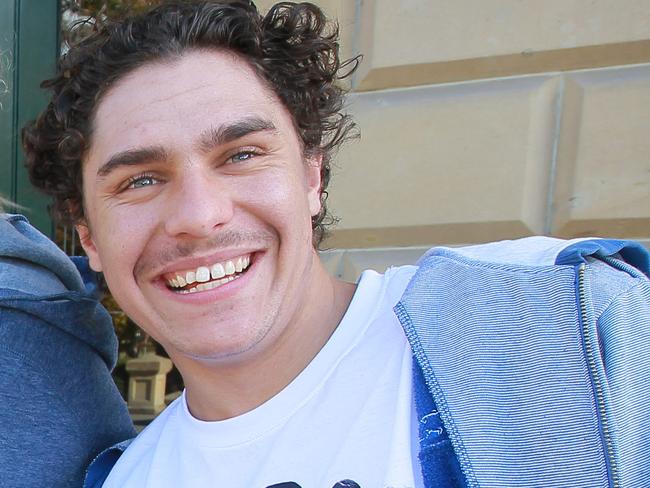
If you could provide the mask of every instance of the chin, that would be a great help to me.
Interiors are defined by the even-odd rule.
[[[176,346],[165,347],[171,358],[175,361],[187,358],[196,361],[211,363],[234,364],[241,362],[247,362],[260,352],[261,346],[259,338],[243,338],[237,341],[232,339],[226,342],[223,339],[207,338],[198,342],[196,336],[190,340]]]

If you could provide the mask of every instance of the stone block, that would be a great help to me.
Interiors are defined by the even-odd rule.
[[[359,90],[368,90],[521,74],[643,62],[650,61],[650,24],[648,20],[648,4],[646,0],[547,0],[543,2],[535,0],[461,0],[452,2],[376,0],[360,2],[354,46],[366,57],[354,85]]]
[[[650,65],[587,71],[567,74],[557,163],[552,232],[557,235],[568,237],[574,236],[603,235],[631,238],[646,238],[650,233],[650,118]]]
[[[361,140],[352,143],[340,152],[334,171],[329,201],[333,212],[342,219],[325,245],[333,247],[385,247],[477,242],[541,233],[545,227],[547,203],[556,118],[557,78],[550,76],[531,76],[516,78],[355,94],[350,99],[350,110],[361,127]]]

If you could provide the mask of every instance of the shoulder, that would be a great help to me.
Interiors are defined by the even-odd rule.
[[[49,375],[53,370],[52,365],[75,368],[74,360],[81,361],[83,356],[93,363],[100,358],[104,368],[113,369],[117,354],[117,341],[110,316],[98,301],[99,297],[96,274],[91,274],[86,266],[83,278],[79,270],[84,271],[84,261],[74,262],[53,242],[35,228],[23,217],[18,215],[0,214],[0,340],[5,354],[12,352],[25,361],[38,365],[44,365],[43,372]],[[43,343],[53,347],[43,348]]]
[[[87,482],[92,477],[103,477],[106,481],[103,487],[143,486],[154,461],[158,457],[169,459],[178,454],[175,450],[177,442],[177,433],[182,431],[178,425],[178,420],[183,410],[183,397],[181,396],[173,402],[164,410],[141,432],[133,439],[128,442],[119,444],[107,450],[95,459],[89,468],[85,487],[103,486],[99,484],[92,484]]]
[[[418,271],[418,267],[414,265],[404,265],[402,266],[396,266],[388,268],[385,272],[383,276],[384,281],[388,290],[391,291],[395,290],[399,291],[404,289],[413,276]]]
[[[20,215],[0,214],[0,262],[2,266],[0,270],[0,288],[7,288],[32,294],[48,294],[59,293],[67,290],[76,291],[83,291],[84,287],[82,279],[70,258],[49,239],[38,230],[29,224],[26,218]]]
[[[353,300],[356,309],[361,306],[368,308],[368,311],[364,315],[369,316],[371,310],[376,310],[371,315],[378,312],[383,307],[392,308],[399,299],[408,285],[413,276],[417,271],[417,266],[409,265],[397,266],[387,268],[383,274],[371,269],[364,271],[359,278]]]
[[[532,266],[575,265],[587,263],[589,257],[602,258],[616,256],[646,274],[650,273],[650,256],[645,248],[636,242],[616,239],[586,238],[567,240],[541,236],[535,236],[514,240],[507,240],[457,248],[437,247],[431,249],[417,262],[422,267],[441,259],[448,259],[472,265]]]
[[[543,237],[532,237],[523,239],[456,248],[439,247],[431,249],[418,262],[419,267],[401,299],[405,303],[416,303],[419,307],[443,296],[455,303],[461,303],[471,296],[484,301],[489,297],[498,297],[501,302],[512,296],[516,289],[519,299],[526,299],[530,307],[537,302],[537,298],[531,298],[537,293],[538,298],[561,284],[573,293],[577,293],[578,277],[582,268],[586,279],[582,285],[589,287],[595,315],[599,315],[616,296],[641,283],[647,288],[650,257],[647,250],[637,242],[596,238],[565,240]]]

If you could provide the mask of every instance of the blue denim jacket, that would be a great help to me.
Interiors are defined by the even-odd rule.
[[[416,401],[420,415],[421,459],[426,487],[650,487],[650,310],[649,255],[643,247],[634,243],[606,240],[561,241],[542,237],[458,249],[434,249],[421,259],[419,269],[395,310],[411,342],[418,365],[415,374]]]
[[[395,310],[411,344],[415,356],[414,389],[420,425],[420,459],[426,488],[495,487],[650,487],[650,326],[650,256],[642,246],[629,242],[606,240],[563,241],[544,238],[530,238],[458,249],[434,248],[419,261],[419,268]],[[99,487],[121,453],[128,445],[127,441],[101,454],[89,469],[86,487]]]

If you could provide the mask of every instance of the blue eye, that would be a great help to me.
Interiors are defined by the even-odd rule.
[[[154,185],[158,182],[153,176],[149,175],[140,175],[135,177],[134,177],[129,180],[128,188],[132,189],[136,189]]]
[[[252,159],[257,154],[253,151],[241,151],[231,156],[230,160],[234,163],[239,163]]]

